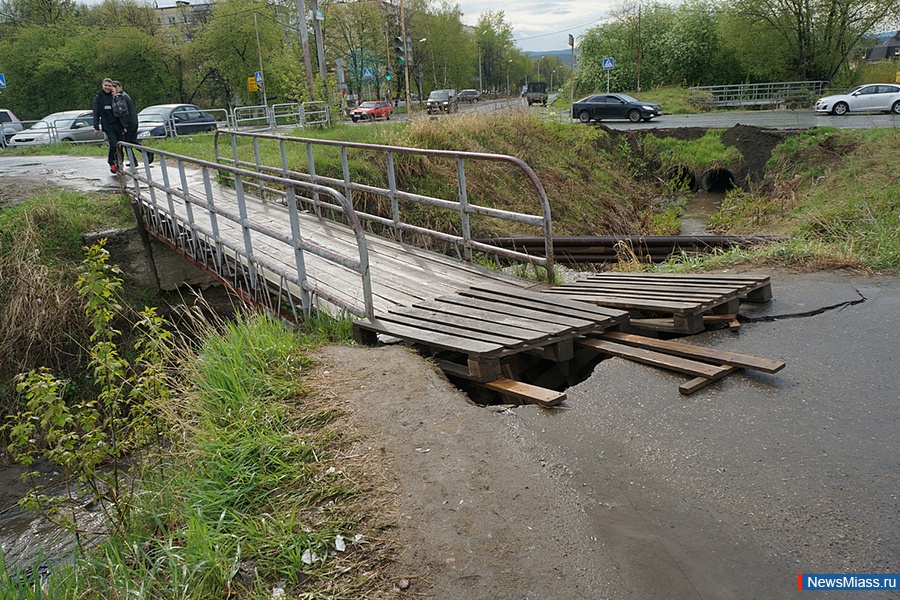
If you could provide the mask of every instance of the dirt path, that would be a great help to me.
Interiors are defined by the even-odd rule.
[[[381,482],[372,500],[387,508],[383,518],[392,525],[389,537],[400,557],[390,578],[395,587],[383,597],[518,599],[543,598],[588,599],[641,597],[624,586],[612,548],[593,536],[584,514],[582,493],[570,486],[570,473],[531,432],[520,426],[517,415],[500,407],[482,408],[473,404],[425,360],[401,346],[377,348],[329,347],[321,351],[318,386],[341,403],[359,440],[359,452],[367,454],[368,479]],[[411,586],[401,593],[396,584],[406,579]]]

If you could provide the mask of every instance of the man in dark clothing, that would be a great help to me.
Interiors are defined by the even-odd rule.
[[[121,131],[117,126],[117,121],[113,113],[113,83],[111,79],[107,78],[102,81],[102,89],[96,96],[93,102],[93,126],[95,136],[99,136],[101,130],[105,133],[109,144],[108,159],[110,170],[114,174],[118,172],[118,164],[117,157],[119,136],[117,132]]]
[[[118,81],[113,81],[113,114],[116,119],[117,137],[122,141],[138,145],[137,134],[138,121],[135,107],[133,102],[129,95],[123,91],[122,84]],[[118,164],[121,165],[124,153],[123,149],[118,154]]]

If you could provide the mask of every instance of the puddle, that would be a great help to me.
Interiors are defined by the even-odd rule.
[[[725,196],[725,193],[711,192],[700,190],[689,200],[681,216],[681,235],[692,235],[699,236],[706,235],[706,227],[710,216],[718,210]]]

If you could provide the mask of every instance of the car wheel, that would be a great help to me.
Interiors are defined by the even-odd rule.
[[[891,108],[891,112],[894,114],[900,115],[900,101],[898,101],[893,104]]]
[[[351,117],[351,118],[354,123],[358,122],[359,118],[356,116]]]
[[[839,102],[834,105],[832,109],[832,113],[839,116],[844,115],[848,112],[849,108],[846,102]]]
[[[387,120],[390,120],[391,116],[390,112],[389,114],[388,112],[385,116],[386,121]]]
[[[633,123],[638,123],[641,119],[640,113],[637,109],[632,109],[628,114],[629,121]]]
[[[583,123],[589,123],[590,121],[590,115],[588,111],[581,111],[578,116],[579,120]]]

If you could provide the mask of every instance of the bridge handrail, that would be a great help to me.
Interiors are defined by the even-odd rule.
[[[828,82],[823,80],[754,83],[732,84],[708,86],[695,86],[690,88],[692,102],[703,102],[715,105],[775,104],[791,100],[804,101],[815,95],[820,94]]]
[[[215,136],[214,149],[217,162],[255,169],[261,173],[277,174],[314,183],[322,182],[344,189],[344,195],[352,200],[352,192],[364,192],[389,198],[393,217],[389,219],[357,210],[360,218],[398,231],[424,235],[445,242],[462,245],[467,261],[472,261],[472,251],[479,251],[542,266],[546,269],[548,280],[552,281],[554,274],[551,209],[546,192],[534,171],[523,160],[507,155],[449,150],[426,149],[356,142],[329,140],[227,130],[219,130]],[[481,160],[511,164],[524,174],[533,187],[541,206],[541,215],[532,215],[472,204],[468,200],[463,160]],[[423,195],[397,189],[394,162],[394,154],[402,154],[456,159],[459,201]],[[480,243],[471,238],[468,217],[473,214],[542,227],[546,254],[542,257]],[[413,225],[400,220],[398,199],[455,211],[460,213],[462,236]],[[389,188],[384,188],[350,181],[348,148],[384,152],[387,157],[387,177]],[[339,179],[316,174],[312,148],[317,145],[340,148],[344,179]],[[289,169],[286,151],[287,143],[306,144],[309,173]],[[271,140],[279,143],[282,164],[280,168],[261,164],[259,140]],[[250,138],[253,144],[254,157],[253,162],[239,158],[237,143],[239,137]],[[230,136],[232,157],[224,156],[219,147],[219,136]],[[329,207],[314,195],[310,200],[316,210]],[[260,194],[282,192],[260,185]]]
[[[196,237],[198,232],[215,241],[217,253],[221,254],[222,247],[226,247],[245,260],[250,268],[255,264],[260,264],[301,289],[303,309],[308,312],[311,304],[306,292],[312,292],[341,308],[358,315],[374,319],[374,311],[367,245],[362,223],[348,199],[337,190],[330,187],[215,163],[156,149],[151,152],[159,159],[162,170],[163,182],[154,181],[147,155],[149,150],[141,145],[119,142],[128,154],[131,166],[121,172],[133,182],[133,189],[123,186],[126,193],[142,206],[151,206],[155,211],[165,213],[174,221],[182,222],[192,234],[189,244],[174,231],[165,239],[177,249],[187,252],[195,261],[202,262],[204,257],[194,255],[202,245]],[[298,188],[329,196],[344,212],[355,238],[358,257],[350,258],[304,239],[300,234],[297,204],[294,191]],[[242,178],[250,178],[285,187],[292,235],[286,235],[253,221],[247,212],[242,183]],[[324,290],[316,288],[308,282],[303,252],[308,252],[358,273],[361,278],[364,305],[362,309]],[[250,234],[251,230],[292,247],[295,252],[296,273],[286,273],[276,265],[254,253]],[[235,190],[238,200],[239,214],[214,205],[209,176],[209,171],[230,173],[236,180]],[[216,217],[222,217],[239,225],[244,233],[243,248],[230,244],[220,236]],[[185,174],[185,164],[200,168],[204,177],[206,200],[200,199],[189,191]],[[193,219],[194,206],[209,211],[212,230],[207,230]],[[173,160],[177,165],[181,188],[170,186],[166,159]],[[175,210],[173,197],[180,198],[185,204],[187,219],[181,217]],[[155,190],[165,192],[168,206],[164,206],[156,200]],[[142,150],[142,161],[139,170],[135,150]],[[141,183],[148,187],[148,195],[142,194]]]

